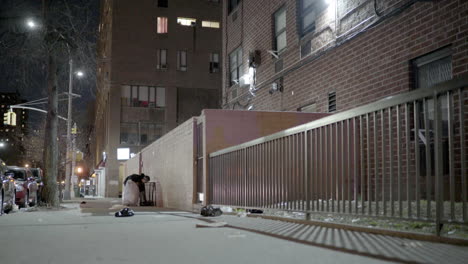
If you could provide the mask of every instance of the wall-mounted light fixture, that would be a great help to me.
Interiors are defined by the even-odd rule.
[[[281,76],[281,78],[277,80],[271,84],[271,89],[270,87],[269,93],[272,94],[278,91],[281,92],[283,92],[283,79]]]

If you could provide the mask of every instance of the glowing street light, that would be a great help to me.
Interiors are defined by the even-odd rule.
[[[33,29],[37,27],[37,25],[32,19],[28,19],[26,23],[29,28]]]
[[[0,148],[1,148],[5,147],[5,143],[4,142],[0,142]]]
[[[84,75],[83,71],[77,71],[76,74],[76,76],[81,78],[81,77],[85,76]]]
[[[29,168],[29,164],[25,164],[25,167],[28,168]]]
[[[80,173],[78,174],[82,173],[83,170],[82,167],[77,167],[77,173]]]

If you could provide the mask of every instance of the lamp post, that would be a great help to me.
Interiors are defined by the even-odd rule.
[[[64,196],[64,200],[69,200],[74,196],[74,192],[71,192],[72,178],[73,171],[74,167],[74,153],[72,154],[72,143],[74,146],[74,142],[72,142],[72,135],[71,131],[72,121],[72,100],[73,92],[72,94],[73,88],[73,61],[70,56],[69,63],[69,80],[68,103],[67,128],[67,141],[66,160],[65,165],[66,163],[65,185]],[[77,71],[75,74],[80,78],[84,76],[84,73],[81,71]]]

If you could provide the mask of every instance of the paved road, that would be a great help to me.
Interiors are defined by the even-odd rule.
[[[232,228],[197,228],[196,224],[204,223],[192,217],[196,215],[180,212],[160,211],[150,210],[138,211],[135,216],[127,218],[116,218],[111,214],[116,210],[108,209],[112,204],[108,201],[89,201],[80,209],[78,204],[65,204],[68,208],[60,211],[46,210],[23,212],[0,216],[0,263],[32,263],[36,264],[49,263],[54,264],[117,263],[221,263],[225,264],[254,263],[387,263],[381,260],[298,243]]]

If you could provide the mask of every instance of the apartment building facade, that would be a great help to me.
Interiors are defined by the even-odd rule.
[[[166,133],[192,116],[199,115],[203,108],[219,108],[220,102],[221,72],[221,5],[220,1],[200,0],[143,0],[138,2],[119,0],[102,0],[101,5],[101,22],[99,26],[98,65],[97,73],[98,79],[98,94],[96,100],[96,110],[93,142],[95,161],[98,166],[98,174],[105,174],[105,186],[101,188],[101,196],[116,197],[119,193],[122,176],[121,163]]]
[[[317,112],[333,112],[346,110],[409,90],[429,87],[437,83],[468,74],[468,2],[459,0],[423,1],[399,0],[232,0],[225,0],[223,6],[223,88],[222,107],[226,109],[242,109]]]

